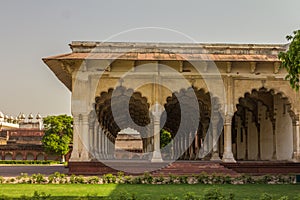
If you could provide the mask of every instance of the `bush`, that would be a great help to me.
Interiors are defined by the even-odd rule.
[[[227,198],[219,189],[215,188],[210,188],[212,189],[209,189],[204,193],[203,200],[234,200],[234,196],[233,194],[229,194],[229,195]]]
[[[58,183],[63,184],[61,183],[66,183],[68,182],[67,177],[65,174],[62,174],[58,172],[54,172],[56,173],[49,175],[48,180],[49,183]]]
[[[112,174],[106,174],[102,176],[103,182],[104,183],[116,183],[116,176],[115,176]]]
[[[31,199],[34,200],[43,200],[50,199],[51,195],[49,194],[45,194],[44,192],[38,193],[40,192],[35,191]]]
[[[1,175],[0,177],[0,184],[4,183],[5,181],[5,180]]]
[[[142,178],[143,182],[143,183],[148,184],[152,184],[153,178],[149,172],[145,172]]]
[[[97,176],[91,176],[93,177],[89,177],[87,180],[87,183],[92,184],[98,184],[99,182],[99,177]]]
[[[179,178],[179,182],[182,184],[184,184],[188,183],[188,177],[186,176],[180,176]]]
[[[200,200],[201,199],[198,195],[197,197],[194,193],[188,192],[190,193],[186,193],[184,196],[184,200]]]
[[[44,176],[45,175],[43,175],[39,173],[37,174],[33,174],[31,175],[33,176],[29,177],[29,181],[27,182],[31,183],[35,183],[39,184],[43,183],[47,183],[47,181]]]
[[[209,179],[207,174],[203,172],[202,173],[194,177],[197,179],[198,184],[206,184],[207,183]]]
[[[75,183],[80,184],[84,184],[85,182],[85,178],[81,175],[77,176],[75,176]]]
[[[142,184],[143,182],[141,177],[139,176],[135,177],[133,177],[132,180],[132,184]]]
[[[179,182],[178,179],[178,177],[174,175],[170,174],[169,175],[169,179],[168,184],[174,184]]]
[[[161,174],[159,177],[155,177],[153,181],[155,183],[163,184],[162,183],[164,182],[164,178]]]
[[[59,164],[62,163],[58,161],[46,160],[48,161],[42,160],[0,160],[0,164],[24,164],[29,165],[33,164],[46,165],[55,164]]]

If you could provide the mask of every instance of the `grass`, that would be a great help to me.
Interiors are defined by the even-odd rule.
[[[139,199],[159,199],[164,196],[171,195],[181,197],[188,192],[192,192],[199,196],[206,190],[213,187],[219,188],[225,194],[233,193],[237,199],[257,199],[265,192],[273,195],[276,197],[287,195],[291,200],[295,197],[300,197],[300,185],[270,185],[260,184],[238,185],[189,185],[185,184],[175,185],[142,185],[114,184],[94,185],[72,184],[49,184],[45,185],[29,184],[2,184],[0,187],[0,196],[3,195],[15,198],[23,196],[21,195],[32,196],[34,191],[43,192],[47,194],[51,194],[52,197],[65,197],[62,199],[72,199],[75,197],[91,195],[89,196],[108,196],[113,197],[125,192],[136,194]]]

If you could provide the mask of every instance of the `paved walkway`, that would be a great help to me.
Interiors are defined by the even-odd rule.
[[[0,166],[0,176],[7,177],[13,177],[18,176],[22,173],[26,173],[29,175],[40,173],[41,174],[48,175],[58,172],[66,174],[68,173],[68,168],[64,168],[66,167],[62,165],[54,165],[52,166]]]

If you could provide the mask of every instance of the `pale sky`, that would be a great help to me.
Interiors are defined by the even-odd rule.
[[[300,28],[300,0],[294,0],[214,0],[208,1],[196,0],[191,1],[163,0],[153,0],[149,1],[135,0],[86,1],[72,0],[53,0],[49,1],[35,0],[0,0],[0,54],[1,58],[0,71],[0,111],[10,115],[18,115],[21,111],[28,115],[31,111],[34,115],[39,112],[43,116],[61,114],[70,114],[70,93],[67,89],[54,75],[41,60],[44,57],[71,52],[68,45],[72,41],[117,41],[182,42],[194,42],[187,38],[192,37],[195,42],[209,43],[286,43],[285,36]],[[162,29],[149,28],[126,32],[128,30],[142,27],[161,27]],[[165,29],[171,29],[183,33],[187,36],[170,31]],[[124,33],[110,39],[110,37],[124,31]]]

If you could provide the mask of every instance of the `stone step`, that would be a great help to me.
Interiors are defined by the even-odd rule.
[[[213,174],[227,174],[233,176],[235,176],[239,174],[233,170],[227,168],[217,162],[213,162],[193,161],[177,161],[173,163],[162,169],[152,172],[153,175],[167,175],[171,174],[178,175],[194,175],[202,173]]]

